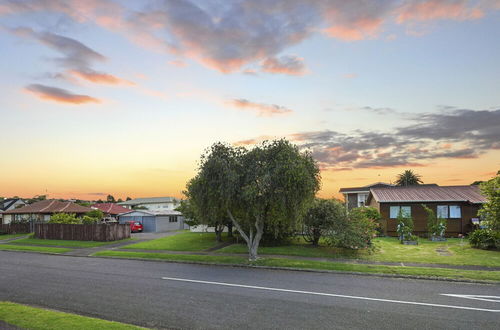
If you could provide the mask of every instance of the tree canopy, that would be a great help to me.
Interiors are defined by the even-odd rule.
[[[320,175],[318,166],[310,154],[306,152],[300,152],[298,147],[284,139],[267,141],[251,149],[236,147],[222,143],[215,143],[202,155],[197,175],[188,182],[186,194],[191,203],[195,203],[196,209],[203,211],[204,216],[215,219],[222,219],[226,214],[247,244],[250,260],[257,259],[257,250],[265,228],[268,231],[276,234],[286,228],[295,227],[312,201],[320,186]]]
[[[489,229],[496,231],[500,231],[500,170],[495,177],[479,185],[483,195],[486,196],[488,201],[484,204],[479,212],[481,216],[486,222]]]
[[[406,170],[402,173],[397,175],[397,179],[395,183],[398,186],[405,186],[418,185],[423,183],[423,182],[420,175],[416,173],[411,170]]]
[[[308,210],[303,219],[303,236],[306,241],[311,243],[316,246],[317,246],[321,237],[327,235],[331,230],[340,231],[347,221],[346,209],[343,203],[337,200],[330,200],[317,198]]]

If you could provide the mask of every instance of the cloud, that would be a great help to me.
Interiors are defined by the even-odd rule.
[[[275,136],[265,135],[261,135],[261,136],[251,139],[237,141],[232,144],[238,146],[254,145],[262,142],[267,140],[271,140],[276,138]]]
[[[248,110],[256,112],[258,116],[265,117],[269,117],[279,115],[284,115],[289,114],[294,111],[281,105],[259,103],[253,102],[246,99],[234,99],[228,102],[232,106],[241,109]]]
[[[59,88],[37,84],[32,84],[25,87],[25,91],[32,93],[41,99],[46,100],[52,101],[60,103],[78,104],[93,103],[101,103],[101,100],[87,95],[74,94],[67,90]]]
[[[423,1],[408,1],[396,11],[396,22],[401,23],[412,21],[423,21],[447,19],[458,20],[465,20],[478,19],[484,17],[484,12],[476,2],[475,6],[473,2],[465,0],[427,0]]]
[[[262,71],[269,73],[277,73],[291,75],[303,75],[306,71],[303,59],[296,56],[282,56],[278,58],[274,57],[267,58],[261,63]]]
[[[48,47],[62,54],[63,56],[52,60],[67,71],[64,73],[58,73],[53,75],[62,78],[67,78],[71,76],[90,82],[98,84],[119,85],[133,85],[134,83],[107,73],[97,71],[91,68],[95,62],[105,62],[108,58],[75,39],[48,32],[37,32],[30,28],[24,27],[10,29],[10,32],[18,36],[35,40]]]
[[[288,137],[303,148],[310,150],[319,163],[322,169],[339,171],[360,168],[380,168],[410,166],[425,166],[435,159],[466,159],[477,158],[489,150],[500,150],[500,109],[490,110],[455,109],[434,113],[423,114],[407,119],[408,125],[401,127],[397,127],[387,132],[357,130],[349,133],[345,133],[329,130],[304,132],[291,134]],[[244,144],[252,144],[259,141],[259,138],[246,140]]]
[[[250,66],[260,66],[263,71],[276,74],[303,74],[305,69],[304,59],[287,54],[287,50],[318,33],[340,40],[353,41],[383,37],[384,27],[396,23],[412,26],[417,22],[427,22],[435,20],[464,20],[479,19],[491,11],[500,9],[499,1],[495,0],[387,0],[379,1],[357,0],[249,0],[227,1],[170,0],[145,2],[130,8],[125,3],[106,0],[27,0],[23,1],[5,0],[0,7],[0,15],[13,15],[31,12],[41,12],[64,16],[78,23],[90,22],[123,35],[138,45],[161,52],[167,52],[179,58],[192,59],[208,67],[224,73],[243,72]]]

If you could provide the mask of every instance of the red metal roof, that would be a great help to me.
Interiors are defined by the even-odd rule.
[[[130,212],[131,210],[127,208],[121,206],[114,203],[97,203],[93,205],[90,207],[96,208],[102,211],[106,214],[118,215],[123,213]]]
[[[434,186],[422,185],[424,186],[414,185],[416,186],[398,187],[373,188],[370,190],[373,197],[378,203],[391,202],[457,202],[484,203],[488,200],[481,194],[478,185],[458,186]]]
[[[67,213],[73,213],[80,214],[92,211],[92,209],[87,207],[81,206],[72,202],[62,202],[58,200],[44,200],[16,209],[10,210],[2,213],[5,214],[36,214],[40,213],[45,214],[62,212]]]

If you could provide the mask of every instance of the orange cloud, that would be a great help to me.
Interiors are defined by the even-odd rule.
[[[275,74],[300,75],[306,74],[305,66],[303,62],[303,59],[296,56],[282,56],[278,58],[274,57],[270,57],[266,59],[262,62],[262,71]]]
[[[92,103],[102,103],[99,99],[86,95],[75,94],[63,89],[59,88],[53,87],[37,84],[31,84],[26,87],[24,91],[31,93],[35,95],[41,99],[61,103],[77,104]]]
[[[325,33],[331,37],[332,37],[348,41],[356,41],[375,37],[380,30],[383,20],[379,18],[363,18],[348,24],[342,25],[334,25],[324,30]]]
[[[118,85],[136,85],[132,82],[115,76],[114,75],[92,71],[71,70],[68,72],[72,75],[84,80],[90,81],[90,82],[99,84]]]
[[[293,112],[293,110],[279,105],[273,104],[266,104],[253,102],[246,99],[234,99],[230,101],[229,100],[229,104],[234,107],[242,109],[256,111],[258,114],[258,116],[267,117],[278,115],[285,115]]]
[[[401,24],[410,21],[424,21],[442,19],[467,20],[478,19],[484,16],[484,12],[480,9],[476,7],[467,7],[467,1],[453,1],[431,0],[422,2],[412,3],[411,2],[406,4],[396,11],[397,16],[395,21]]]

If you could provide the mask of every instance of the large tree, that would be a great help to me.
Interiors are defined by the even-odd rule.
[[[411,170],[405,170],[402,174],[398,174],[396,182],[395,182],[397,186],[405,186],[418,185],[423,183],[422,178],[421,180],[421,175],[417,174]]]
[[[256,260],[258,247],[265,229],[276,235],[285,228],[295,228],[304,213],[312,201],[320,185],[320,176],[318,166],[309,153],[304,153],[285,139],[280,140],[266,141],[251,149],[236,147],[221,143],[216,143],[202,155],[198,174],[187,184],[187,192],[191,202],[206,214],[214,217],[226,214],[247,244],[250,260]]]

